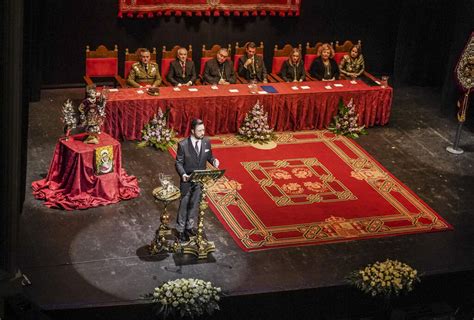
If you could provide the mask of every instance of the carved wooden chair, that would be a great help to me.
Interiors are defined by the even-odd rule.
[[[318,52],[323,43],[322,42],[318,42],[312,47],[311,47],[309,42],[307,42],[306,47],[304,58],[304,66],[306,73],[306,78],[309,80],[315,80],[315,79],[311,77],[310,73],[309,73],[311,65],[313,62],[318,56]]]
[[[94,83],[93,78],[105,79],[108,78],[113,78],[119,83],[121,83],[121,78],[118,74],[118,46],[116,45],[114,46],[114,50],[109,50],[103,45],[99,45],[95,51],[91,51],[88,44],[86,47],[85,72],[84,79],[87,85],[93,85]]]
[[[349,54],[350,49],[354,46],[353,42],[349,40],[346,40],[341,46],[337,40],[334,48],[335,50],[335,58],[334,56],[335,61],[339,64],[342,59],[345,55]],[[368,78],[375,82],[380,82],[381,80],[364,70],[363,75]],[[361,48],[362,48],[362,44],[361,40],[357,40],[357,45]],[[341,73],[341,78],[345,78],[344,77]]]
[[[162,83],[167,86],[173,86],[167,81],[166,77],[169,71],[170,65],[177,57],[177,53],[181,46],[177,45],[176,45],[170,50],[166,50],[166,46],[163,46],[162,55],[161,65],[161,69]],[[188,60],[192,61],[192,45],[189,45],[187,49],[188,53]]]
[[[243,78],[238,75],[238,65],[240,57],[244,55],[245,54],[247,45],[250,42],[246,42],[242,47],[239,47],[239,42],[236,42],[235,48],[234,61],[234,70],[236,74],[237,79],[237,83],[247,83],[247,80]],[[256,47],[256,54],[262,57],[263,59],[264,49],[264,43],[260,41],[260,45]]]
[[[200,62],[199,83],[199,84],[203,84],[204,83],[203,78],[204,71],[206,62],[216,57],[216,56],[218,52],[222,47],[218,44],[214,44],[211,48],[212,49],[206,49],[206,45],[202,45],[202,53]],[[232,45],[228,44],[227,49],[230,57],[231,51],[231,46]]]
[[[126,79],[127,79],[131,69],[132,65],[136,62],[140,61],[140,57],[138,53],[137,53],[139,49],[137,49],[134,53],[130,53],[128,48],[126,48],[125,52],[124,71],[124,75],[123,84],[121,83],[122,87],[126,87]],[[156,48],[154,47],[152,48],[150,60],[153,62],[156,62],[156,55],[157,57]]]
[[[289,59],[289,56],[292,51],[294,47],[293,46],[289,44],[285,44],[282,49],[278,49],[278,45],[275,45],[274,50],[274,54],[272,62],[272,70],[270,74],[271,77],[277,82],[285,82],[278,74],[280,73],[281,69],[282,66],[285,61]],[[299,44],[298,47],[301,52],[302,46],[303,45]]]

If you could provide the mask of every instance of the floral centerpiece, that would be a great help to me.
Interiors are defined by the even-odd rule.
[[[215,287],[209,282],[198,279],[182,279],[172,280],[165,283],[159,287],[155,288],[153,293],[147,296],[154,302],[159,304],[158,315],[161,315],[165,320],[169,315],[181,318],[194,318],[206,314],[211,315],[214,311],[219,310],[220,293],[222,289]]]
[[[163,113],[160,107],[158,110],[158,115],[155,114],[151,121],[145,125],[144,129],[141,131],[142,135],[142,141],[138,145],[139,147],[152,146],[162,151],[166,151],[168,148],[176,143],[175,136],[175,132],[169,127],[167,123],[167,119],[169,112]]]
[[[248,142],[257,143],[263,144],[271,141],[274,136],[273,129],[270,129],[268,122],[268,113],[264,111],[263,105],[260,105],[258,100],[251,111],[245,115],[245,119],[241,127],[239,128],[237,136],[240,140]]]
[[[387,259],[385,262],[377,262],[367,265],[364,269],[353,271],[348,278],[349,282],[363,292],[373,296],[382,296],[388,298],[412,291],[416,282],[420,282],[418,275],[417,270],[406,264],[396,260]]]
[[[327,129],[334,133],[340,135],[348,136],[352,138],[357,138],[361,135],[367,134],[367,132],[364,128],[364,125],[360,126],[358,124],[358,118],[359,116],[356,110],[352,98],[347,105],[344,105],[342,98],[339,100],[338,113]]]

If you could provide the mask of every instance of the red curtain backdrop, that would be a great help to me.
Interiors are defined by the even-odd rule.
[[[238,16],[255,16],[259,15],[284,16],[298,16],[300,12],[300,6],[301,0],[119,0],[119,18],[124,16],[142,18],[146,16],[150,18],[163,15],[168,16],[172,15],[181,16],[218,16],[222,15],[227,16],[233,15]]]
[[[312,245],[417,233],[444,231],[452,229],[450,225],[412,191],[383,167],[355,142],[348,138],[335,135],[327,131],[307,131],[276,133],[276,148],[265,150],[240,141],[233,134],[211,137],[214,156],[220,160],[220,168],[226,170],[224,177],[208,188],[208,201],[213,211],[242,249],[248,251],[293,246]]]

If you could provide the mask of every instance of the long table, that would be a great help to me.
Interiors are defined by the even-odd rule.
[[[141,130],[161,108],[163,112],[169,109],[169,124],[179,135],[184,136],[190,134],[190,121],[197,117],[204,121],[207,135],[212,135],[237,132],[247,113],[259,100],[269,114],[269,124],[277,131],[294,131],[326,128],[337,112],[340,97],[346,104],[352,98],[359,113],[359,123],[367,127],[389,123],[393,91],[391,87],[370,86],[361,81],[354,84],[346,79],[332,82],[304,82],[296,84],[297,91],[294,83],[271,83],[278,93],[265,94],[251,93],[247,84],[219,86],[215,90],[210,86],[195,86],[196,91],[189,91],[189,87],[181,87],[181,91],[176,91],[171,87],[161,87],[159,96],[153,96],[143,93],[144,89],[122,89],[109,93],[106,109],[107,115],[103,130],[116,139],[141,140]],[[310,88],[303,90],[301,86],[306,86]],[[261,92],[261,84],[257,89]],[[326,89],[329,84],[332,89]]]

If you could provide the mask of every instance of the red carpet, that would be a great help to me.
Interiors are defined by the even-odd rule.
[[[222,168],[226,169],[225,178],[214,185],[209,192],[209,201],[212,209],[241,248],[246,251],[289,246],[309,245],[378,237],[447,230],[453,228],[410,190],[393,176],[352,140],[323,131],[309,131],[311,132],[277,133],[277,147],[270,150],[261,150],[239,141],[233,136],[220,136],[212,137],[214,155],[220,160]]]

